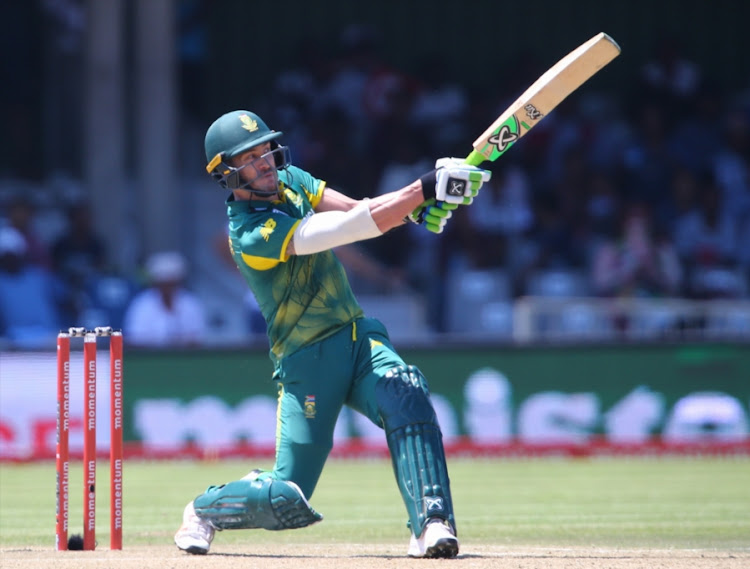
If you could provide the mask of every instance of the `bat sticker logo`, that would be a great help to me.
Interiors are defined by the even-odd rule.
[[[498,152],[502,153],[519,138],[518,134],[516,132],[512,132],[508,125],[503,125],[496,134],[489,138],[488,142],[496,146]]]
[[[526,111],[526,116],[531,120],[538,120],[544,117],[544,114],[536,108],[533,104],[530,103],[524,106],[524,110]]]

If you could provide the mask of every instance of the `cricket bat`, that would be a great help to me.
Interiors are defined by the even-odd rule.
[[[490,126],[473,144],[474,149],[466,159],[467,163],[476,166],[485,161],[494,161],[502,155],[567,97],[617,56],[620,52],[620,47],[611,37],[604,33],[599,33],[561,59],[538,79],[507,109]]]

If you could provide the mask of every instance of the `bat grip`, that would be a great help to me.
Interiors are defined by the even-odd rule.
[[[475,150],[472,151],[467,157],[465,161],[468,164],[474,166],[478,166],[487,159],[481,154]]]

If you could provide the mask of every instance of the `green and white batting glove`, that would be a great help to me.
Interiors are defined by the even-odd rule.
[[[441,233],[452,213],[460,205],[468,205],[472,203],[482,185],[491,179],[491,172],[466,164],[465,159],[450,157],[437,159],[435,165],[436,169],[420,178],[422,184],[425,201],[412,212],[407,218],[414,223],[420,224],[433,233]]]
[[[409,221],[423,226],[429,231],[438,234],[442,232],[448,220],[452,216],[453,210],[458,209],[458,204],[452,204],[444,202],[436,202],[433,198],[422,203],[407,217]]]
[[[426,201],[433,198],[438,202],[443,202],[460,205],[468,205],[472,203],[473,199],[478,193],[481,186],[491,178],[491,172],[477,167],[466,164],[463,160],[452,158],[441,158],[436,163],[436,169],[420,177],[422,183],[423,193]]]

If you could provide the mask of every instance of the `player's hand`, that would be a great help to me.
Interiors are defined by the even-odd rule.
[[[459,205],[470,205],[477,194],[482,185],[491,179],[491,172],[467,164],[461,159],[449,157],[439,159],[436,163],[436,170],[424,175],[420,179],[422,183],[423,193],[426,201],[433,198],[438,202],[444,202]]]
[[[427,230],[437,234],[442,233],[446,223],[458,205],[444,202],[436,202],[433,198],[420,204],[407,218],[412,222],[424,226]]]
[[[467,164],[465,158],[451,157],[444,157],[436,160],[435,167],[436,169],[445,168],[459,168],[466,167],[473,168]],[[483,179],[479,186],[472,190],[470,196],[464,197],[464,202],[458,205],[470,205],[478,193],[483,183],[489,181],[491,176],[491,172],[483,170],[487,175],[486,179]]]

